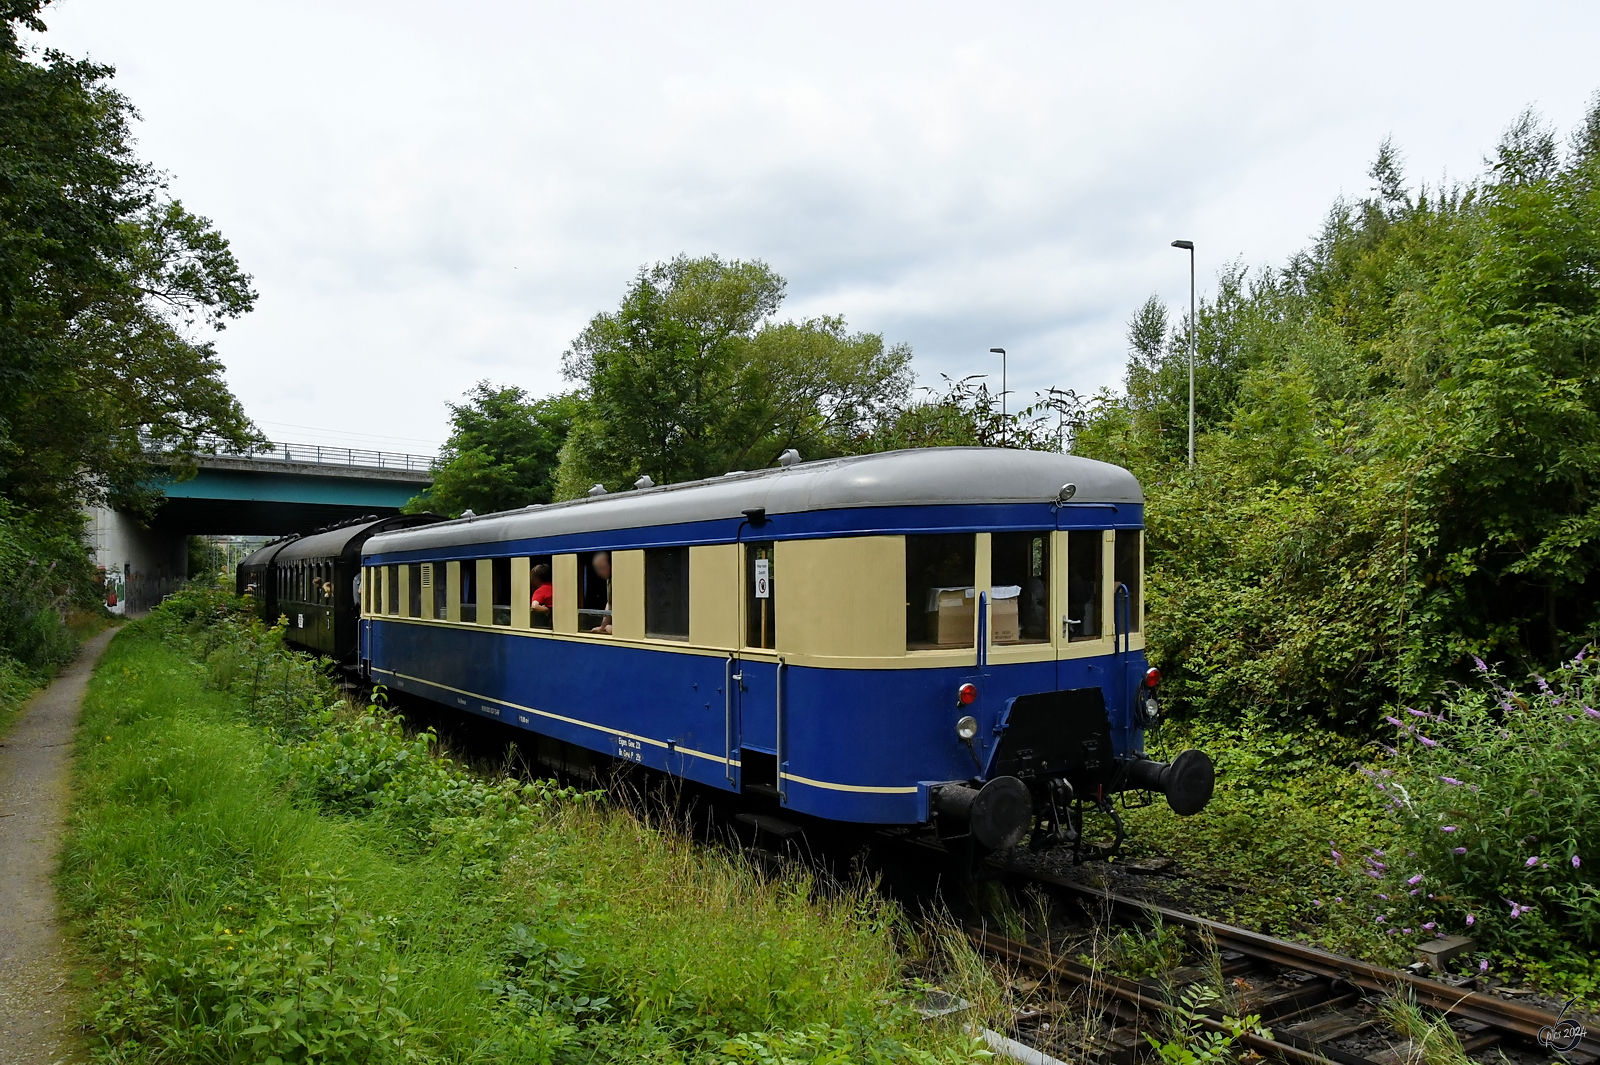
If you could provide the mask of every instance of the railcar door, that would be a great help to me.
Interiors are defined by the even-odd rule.
[[[733,758],[739,762],[737,783],[742,791],[781,797],[784,791],[783,711],[782,686],[786,669],[776,650],[777,575],[774,568],[774,542],[750,540],[743,543],[740,650],[730,659],[730,698],[729,745]]]

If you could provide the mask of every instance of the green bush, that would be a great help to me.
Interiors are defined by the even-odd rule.
[[[1388,720],[1399,731],[1392,764],[1371,773],[1398,826],[1399,847],[1367,860],[1368,875],[1392,885],[1393,899],[1404,900],[1420,930],[1472,931],[1490,948],[1531,958],[1572,951],[1600,953],[1600,715],[1600,660],[1582,654],[1547,678],[1537,677],[1524,693],[1516,691],[1480,661],[1483,684],[1459,689],[1438,714],[1411,709]]]

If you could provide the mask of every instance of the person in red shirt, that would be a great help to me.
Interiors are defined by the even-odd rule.
[[[551,582],[552,569],[550,565],[541,563],[533,566],[531,572],[531,582],[533,589],[531,596],[531,609],[535,617],[535,624],[547,624],[550,617],[553,597],[553,586]]]

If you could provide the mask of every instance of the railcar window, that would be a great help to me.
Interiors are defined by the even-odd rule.
[[[386,605],[388,614],[398,616],[400,612],[399,593],[399,565],[393,564],[386,567]]]
[[[509,626],[511,622],[511,558],[496,558],[491,561],[492,589],[492,623],[496,625]]]
[[[745,553],[746,621],[746,646],[768,649],[775,648],[776,609],[775,584],[774,547],[772,542],[747,543]]]
[[[534,556],[530,560],[530,593],[531,627],[541,629],[552,629],[554,596],[552,556]]]
[[[422,576],[423,565],[414,563],[409,565],[407,617],[422,618],[423,593]]]
[[[989,612],[992,641],[997,644],[1044,643],[1050,640],[1049,599],[1049,531],[994,533],[991,538],[991,586]]]
[[[689,636],[689,550],[686,546],[645,550],[645,632],[648,637],[686,641]]]
[[[611,556],[609,551],[598,551],[579,555],[581,598],[578,619],[579,631],[601,634],[611,634],[613,630],[612,621],[612,575]]]
[[[460,622],[477,623],[477,570],[476,561],[471,559],[459,562],[459,598]]]
[[[1121,605],[1123,601],[1120,593],[1117,600],[1119,612],[1125,610],[1127,614],[1118,616],[1125,619],[1128,632],[1141,632],[1142,602],[1141,598],[1142,584],[1142,530],[1117,530],[1115,540],[1114,567],[1114,579],[1118,585],[1127,590],[1126,606]]]
[[[973,646],[975,631],[975,534],[938,534],[934,535],[910,535],[906,536],[907,650],[921,650]]]
[[[1070,641],[1097,639],[1103,633],[1102,602],[1103,566],[1103,536],[1101,530],[1074,530],[1068,532],[1067,559],[1068,598],[1067,613],[1064,625]]]

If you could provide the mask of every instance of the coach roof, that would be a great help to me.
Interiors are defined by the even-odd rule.
[[[419,529],[381,533],[367,543],[366,552],[378,553],[737,518],[749,510],[763,508],[768,515],[854,508],[970,504],[1042,503],[1057,500],[1064,484],[1076,485],[1073,503],[1139,504],[1144,500],[1137,480],[1124,468],[1094,460],[1056,453],[970,447],[913,449],[800,463],[789,467],[728,474],[722,477],[585,498],[445,522]]]

